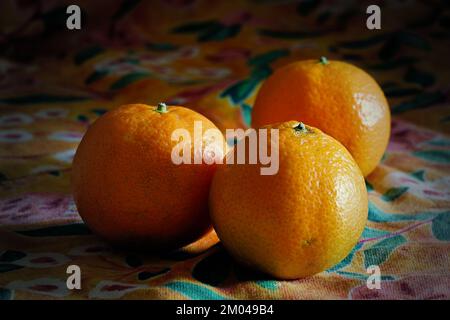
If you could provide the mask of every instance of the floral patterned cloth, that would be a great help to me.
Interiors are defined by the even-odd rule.
[[[66,7],[71,1],[4,1],[0,2],[0,299],[117,299],[450,299],[450,115],[449,88],[450,9],[446,1],[382,1],[382,29],[371,31],[365,27],[367,1],[344,1],[339,5],[332,1],[216,1],[194,0],[146,1],[79,1],[82,11],[82,30],[69,31],[65,27]],[[213,233],[183,249],[157,256],[114,250],[90,232],[79,217],[70,192],[71,163],[76,147],[89,124],[106,111],[124,103],[137,102],[155,104],[161,101],[189,106],[210,118],[222,129],[248,126],[254,97],[262,81],[276,68],[297,59],[322,57],[347,61],[365,69],[377,79],[389,100],[393,116],[391,141],[382,162],[366,180],[370,202],[368,223],[358,244],[342,262],[321,274],[293,281],[278,281],[242,268],[229,257]],[[66,286],[66,267],[72,264],[80,265],[82,272],[82,290],[69,290]],[[369,290],[366,285],[369,265],[378,265],[381,270],[381,290]]]

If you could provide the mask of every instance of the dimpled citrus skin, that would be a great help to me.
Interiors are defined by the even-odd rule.
[[[73,194],[79,213],[90,229],[104,238],[119,246],[131,246],[150,251],[175,248],[194,241],[211,229],[208,213],[208,190],[217,165],[197,164],[173,164],[171,158],[172,147],[179,142],[170,140],[174,129],[186,129],[192,136],[191,152],[194,144],[194,121],[202,121],[203,131],[212,128],[216,128],[214,124],[201,115],[189,109],[175,106],[168,106],[166,114],[155,111],[156,107],[142,104],[132,104],[120,107],[105,114],[89,127],[78,148],[73,161],[72,176]],[[221,149],[225,143],[223,139],[217,146]]]
[[[293,279],[309,276],[325,270],[340,262],[351,250],[357,242],[366,223],[368,212],[368,199],[364,179],[359,168],[347,150],[337,141],[315,128],[306,126],[306,132],[299,132],[294,129],[298,122],[293,121],[266,126],[265,128],[279,128],[279,172],[274,175],[260,175],[260,165],[227,164],[219,168],[214,177],[210,194],[210,210],[214,228],[225,247],[238,261],[280,279]]]
[[[372,172],[380,161],[387,146],[390,134],[390,111],[388,103],[380,87],[370,75],[353,65],[338,61],[305,60],[293,63],[277,70],[262,86],[257,96],[252,113],[252,125],[256,127],[281,121],[300,120],[307,124],[318,128],[341,142],[350,152],[360,167],[365,177]]]

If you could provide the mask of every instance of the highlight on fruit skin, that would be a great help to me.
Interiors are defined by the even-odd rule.
[[[193,110],[178,106],[169,106],[161,103],[157,106],[138,104],[125,105],[108,112],[96,120],[86,132],[75,154],[72,170],[72,187],[74,199],[80,215],[91,230],[114,245],[146,251],[158,251],[175,249],[193,242],[212,229],[208,211],[208,196],[211,181],[217,165],[204,163],[192,165],[184,164],[177,165],[172,162],[171,153],[176,142],[170,138],[175,129],[185,129],[194,137],[194,121],[201,121],[203,133],[209,129],[218,129],[213,123]],[[226,143],[222,136],[223,141],[202,140],[203,148],[212,147],[221,149]],[[193,156],[194,140],[189,149]]]
[[[210,212],[214,227],[223,245],[236,260],[247,266],[258,270],[279,279],[295,279],[310,276],[328,269],[343,260],[356,244],[366,224],[368,213],[368,198],[364,178],[356,163],[348,151],[336,140],[316,128],[294,121],[289,121],[262,127],[270,129],[279,129],[279,170],[276,175],[260,176],[259,165],[228,164],[218,168],[213,179],[210,194]]]
[[[277,69],[262,85],[257,95],[252,111],[252,127],[259,127],[272,123],[301,119],[306,123],[317,128],[330,135],[342,143],[350,152],[358,164],[364,176],[369,175],[376,167],[380,161],[387,147],[390,135],[391,119],[389,105],[381,88],[373,78],[363,70],[355,66],[342,61],[330,60],[325,57],[315,59],[298,61]]]

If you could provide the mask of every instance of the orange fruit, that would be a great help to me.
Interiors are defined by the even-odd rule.
[[[221,153],[226,143],[220,132],[220,141],[204,138],[208,136],[194,135],[194,122],[198,120],[202,127],[202,134],[209,129],[218,130],[214,124],[203,116],[189,109],[177,106],[166,106],[161,103],[158,107],[141,104],[132,104],[122,106],[105,114],[89,127],[76,152],[73,162],[72,175],[73,195],[79,213],[85,222],[94,232],[115,244],[122,246],[131,246],[148,250],[160,250],[180,247],[197,239],[211,229],[211,225],[208,213],[208,196],[211,181],[217,164],[206,164],[206,157],[213,156],[206,152],[201,154],[202,164],[173,164],[171,156],[172,150],[179,143],[171,139],[174,129],[185,129],[193,137],[189,147],[193,161],[195,143],[201,141],[203,145],[201,150],[217,150]]]
[[[380,161],[387,146],[390,134],[390,111],[388,103],[381,88],[371,76],[356,66],[340,61],[329,61],[323,57],[319,60],[306,60],[293,63],[276,70],[263,84],[257,96],[252,113],[252,125],[256,127],[277,122],[295,120],[301,120],[307,124],[320,129],[342,143],[350,152],[360,167],[364,176],[370,174]]]
[[[210,212],[214,227],[225,248],[240,262],[280,279],[292,279],[309,276],[330,268],[345,258],[357,242],[366,224],[368,212],[368,198],[364,179],[358,166],[348,151],[336,140],[317,129],[295,121],[291,121],[267,126],[262,128],[279,129],[279,172],[274,175],[260,175],[260,165],[244,164],[227,164],[218,168],[212,182],[210,194]]]

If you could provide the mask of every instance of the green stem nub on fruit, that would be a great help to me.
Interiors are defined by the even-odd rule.
[[[166,104],[161,102],[161,103],[158,104],[156,110],[157,112],[162,113],[166,113],[167,111],[167,106]]]
[[[325,56],[321,56],[323,57],[320,57],[319,61],[322,65],[326,65],[330,63],[329,62],[328,60]]]
[[[297,126],[294,127],[294,130],[297,132],[306,132],[308,131],[305,125],[303,124],[305,123],[299,122]]]

